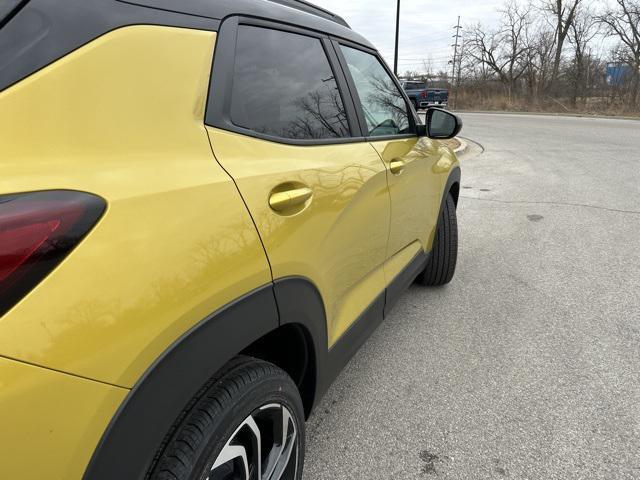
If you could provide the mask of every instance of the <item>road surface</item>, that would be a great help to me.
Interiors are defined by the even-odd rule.
[[[452,284],[442,289],[410,288],[389,317],[341,374],[308,423],[308,447],[305,480],[392,479],[562,479],[640,479],[640,122],[536,116],[465,114],[463,136],[478,142],[463,158],[463,185],[459,209],[461,247],[457,275]]]

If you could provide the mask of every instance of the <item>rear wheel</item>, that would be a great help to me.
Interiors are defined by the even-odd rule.
[[[425,270],[418,276],[417,281],[422,284],[429,286],[439,286],[447,284],[452,280],[456,269],[458,246],[458,235],[456,207],[452,194],[448,194],[444,206],[440,215],[432,250]]]
[[[304,457],[304,420],[302,403],[296,386],[288,375],[274,365],[248,357],[239,357],[228,366],[223,375],[209,385],[201,398],[196,401],[186,414],[167,443],[150,477],[154,480],[301,480]]]

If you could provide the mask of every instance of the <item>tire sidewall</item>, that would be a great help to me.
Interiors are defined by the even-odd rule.
[[[296,388],[292,381],[283,375],[282,379],[270,378],[251,384],[248,388],[244,389],[239,397],[233,399],[231,407],[225,408],[223,412],[215,418],[207,430],[208,441],[204,442],[197,453],[198,458],[192,471],[193,473],[189,480],[199,480],[209,470],[217,457],[240,424],[257,409],[263,406],[274,403],[281,404],[289,409],[296,424],[297,432],[298,454],[297,479],[302,478],[302,471],[304,463],[305,443],[305,429],[303,408]]]

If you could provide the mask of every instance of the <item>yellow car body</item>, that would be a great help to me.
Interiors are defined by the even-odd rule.
[[[152,23],[142,18],[101,33],[9,85],[0,85],[0,195],[52,190],[88,192],[103,199],[107,208],[97,223],[65,259],[0,318],[0,479],[40,479],[107,478],[98,472],[100,447],[117,441],[109,438],[133,397],[177,344],[207,320],[256,290],[284,293],[288,279],[303,278],[320,293],[325,333],[308,341],[315,346],[316,365],[343,341],[360,318],[376,303],[420,254],[430,253],[443,197],[459,188],[459,163],[452,151],[430,138],[368,139],[337,144],[297,145],[248,136],[205,123],[209,95],[217,91],[211,68],[217,58],[220,21],[213,16],[209,28],[195,19]],[[283,327],[283,317],[242,317],[232,325],[246,334],[244,342],[212,346],[223,361]],[[312,192],[300,209],[275,211],[268,201],[280,187],[284,193],[299,186]],[[309,411],[328,381],[316,371],[316,384],[303,397]],[[400,159],[407,165],[401,176],[390,174],[390,163]],[[35,0],[12,20],[44,6]],[[118,5],[138,12],[150,7]],[[175,404],[197,393],[185,391]],[[280,302],[282,316],[286,315],[286,306]],[[184,26],[191,21],[204,25]]]

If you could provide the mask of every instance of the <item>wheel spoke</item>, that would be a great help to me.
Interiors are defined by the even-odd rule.
[[[269,480],[281,480],[290,462],[292,453],[296,444],[296,434],[294,433],[290,439],[289,444],[284,447],[281,452],[277,462],[275,465],[273,473]],[[297,450],[296,452],[296,469],[297,467]]]
[[[280,404],[269,404],[255,411],[243,421],[241,425],[237,428],[220,453],[211,467],[209,475],[205,480],[212,478],[244,478],[244,480],[292,480],[296,477],[298,456],[298,443],[296,423],[289,410]],[[290,463],[295,460],[295,466]],[[243,471],[239,472],[240,467]]]
[[[262,443],[261,432],[252,415],[245,420],[245,425],[247,425],[251,430],[253,432],[255,448],[255,452],[253,456],[253,463],[255,467],[256,475],[256,480],[262,480],[262,451],[261,453]]]
[[[260,408],[260,412],[268,419],[271,426],[273,441],[272,449],[268,457],[264,476],[266,480],[271,480],[274,476],[274,472],[276,469],[285,447],[286,437],[286,433],[283,429],[284,423],[284,410],[282,406],[277,404],[271,404]],[[277,412],[277,416],[270,415],[268,412]],[[277,438],[279,437],[280,439],[279,444]]]
[[[282,441],[281,439],[282,448],[284,449],[289,439],[289,426],[292,425],[293,429],[292,435],[295,435],[295,427],[293,427],[293,420],[288,410],[284,408],[281,409],[282,417]]]
[[[245,480],[250,480],[249,477],[250,473],[246,449],[244,447],[237,445],[227,445],[222,451],[216,460],[210,471],[213,471],[217,468],[227,463],[237,459],[241,459],[242,461],[245,473]]]
[[[291,455],[297,443],[297,434],[294,421],[289,412],[286,408],[282,407],[281,410],[281,441],[277,459],[276,460],[272,471],[269,480],[281,480],[288,466],[291,459]],[[296,453],[296,469],[297,467],[297,451]]]

